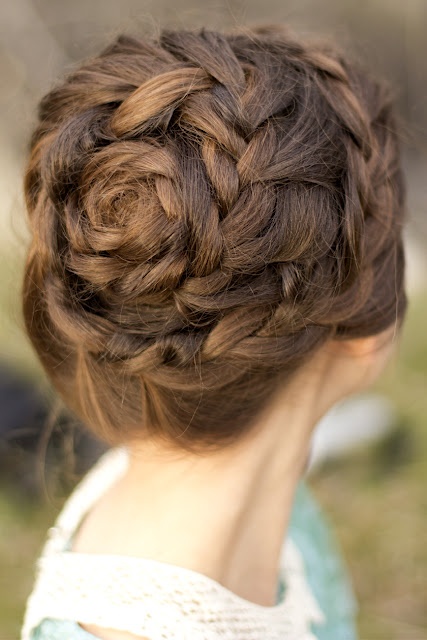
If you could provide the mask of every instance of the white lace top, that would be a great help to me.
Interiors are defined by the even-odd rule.
[[[67,550],[70,539],[84,516],[105,491],[124,473],[128,459],[127,449],[118,447],[105,453],[78,485],[66,503],[55,524],[49,531],[48,539],[37,564],[37,573],[34,588],[28,600],[22,631],[21,640],[30,640],[31,631],[45,618],[76,621],[124,631],[158,640],[316,640],[310,629],[310,622],[321,623],[326,619],[306,581],[302,555],[289,537],[284,540],[280,559],[281,577],[286,586],[284,595],[275,606],[267,607],[247,601],[207,576],[189,569],[156,560],[115,555],[79,553]]]

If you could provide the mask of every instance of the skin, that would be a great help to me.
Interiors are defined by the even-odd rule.
[[[91,553],[113,553],[151,558],[186,567],[207,575],[245,599],[266,606],[274,606],[277,589],[279,554],[287,529],[296,487],[308,460],[312,433],[319,419],[337,402],[350,395],[367,389],[380,375],[394,350],[396,343],[395,329],[391,327],[383,333],[368,338],[327,342],[298,373],[290,383],[275,396],[254,430],[231,449],[204,457],[166,450],[157,444],[148,442],[131,444],[129,469],[123,478],[108,491],[84,520],[75,538],[73,550]],[[95,635],[106,640],[131,640],[138,636],[92,625],[80,625]]]

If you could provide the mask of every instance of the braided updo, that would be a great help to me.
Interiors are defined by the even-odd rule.
[[[406,307],[402,237],[405,203],[397,130],[389,91],[328,44],[300,42],[283,28],[266,27],[234,33],[163,31],[157,39],[142,41],[123,35],[96,57],[87,60],[41,100],[25,178],[25,193],[32,233],[24,280],[23,303],[27,331],[46,371],[62,398],[98,436],[113,445],[150,434],[191,451],[220,448],[237,440],[248,429],[276,389],[330,338],[343,339],[377,334],[402,318]]]

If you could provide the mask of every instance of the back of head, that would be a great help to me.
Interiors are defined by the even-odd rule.
[[[123,35],[99,55],[86,61],[41,100],[25,180],[25,193],[32,233],[22,294],[27,331],[46,371],[62,398],[97,435],[112,445],[150,435],[193,451],[227,446],[248,430],[279,384],[283,383],[330,338],[345,339],[376,334],[404,316],[406,301],[403,282],[404,262],[401,233],[405,207],[395,119],[388,89],[348,60],[332,45],[298,41],[283,28],[262,28],[234,33],[163,31],[157,39],[137,40]]]

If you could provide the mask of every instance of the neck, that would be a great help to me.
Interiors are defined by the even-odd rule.
[[[327,360],[319,359],[308,372],[303,370],[282,393],[274,398],[267,411],[260,417],[259,426],[237,444],[216,454],[197,456],[182,452],[172,452],[150,442],[129,444],[129,466],[124,476],[104,497],[88,517],[75,539],[73,547],[75,551],[122,554],[155,559],[191,569],[210,577],[243,598],[264,606],[272,606],[276,602],[280,553],[289,522],[295,491],[307,460],[313,428],[319,419],[337,399],[331,389],[338,388],[337,378],[332,379]]]
[[[146,441],[129,445],[130,460],[126,473],[87,516],[74,539],[73,550],[96,553],[115,553],[155,559],[191,569],[205,574],[245,599],[266,606],[272,606],[276,600],[280,552],[288,526],[296,488],[308,456],[313,429],[318,421],[334,403],[350,394],[367,387],[387,361],[389,346],[376,353],[383,339],[390,343],[388,334],[349,341],[330,341],[321,348],[272,402],[250,434],[235,445],[216,454],[197,456],[170,451]]]
[[[288,390],[286,403],[283,396],[276,401],[262,419],[262,428],[235,448],[205,457],[191,456],[187,453],[176,453],[173,457],[145,444],[130,446],[130,464],[121,488],[121,513],[127,512],[132,524],[131,541],[127,532],[127,548],[130,555],[138,554],[186,567],[209,576],[244,598],[265,606],[272,606],[276,600],[280,552],[289,522],[295,491],[307,460],[313,427],[324,411],[319,409],[320,385],[314,385],[304,394],[304,400],[292,401],[292,389]]]
[[[203,460],[177,460],[163,467],[132,452],[126,483],[130,510],[133,504],[138,504],[137,520],[142,524],[135,545],[136,552],[142,543],[143,554],[195,570],[211,577],[241,596],[265,605],[274,604],[277,588],[279,556],[284,534],[287,527],[294,494],[304,461],[303,455],[291,460],[283,457],[279,468],[277,452],[266,448],[263,455],[236,454],[233,460],[208,464]]]

